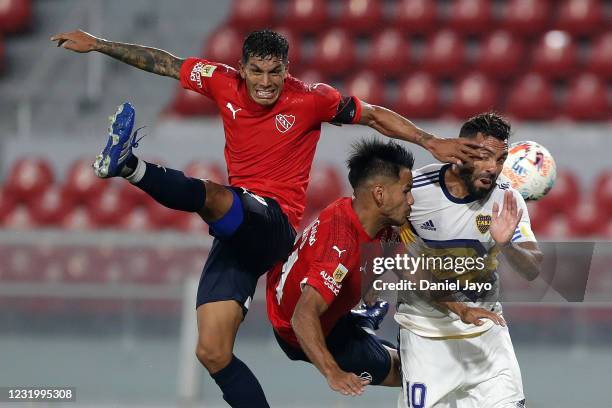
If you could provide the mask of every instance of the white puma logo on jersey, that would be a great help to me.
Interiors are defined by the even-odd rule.
[[[232,112],[233,118],[234,119],[236,119],[236,113],[241,110],[242,110],[241,108],[235,109],[234,109],[233,105],[229,102],[227,102],[226,107]]]
[[[346,252],[346,250],[341,250],[336,246],[334,245],[332,248],[338,252],[339,256],[339,258],[341,257],[343,252]]]

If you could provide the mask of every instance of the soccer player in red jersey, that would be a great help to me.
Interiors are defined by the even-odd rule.
[[[384,347],[379,339],[363,330],[349,312],[362,299],[363,274],[359,267],[368,259],[363,246],[380,242],[380,237],[389,227],[405,224],[413,201],[411,193],[412,179],[411,171],[414,161],[412,154],[394,142],[365,141],[357,144],[348,162],[350,183],[354,191],[353,196],[338,199],[321,212],[318,218],[303,231],[287,261],[274,267],[267,275],[267,301],[268,315],[280,346],[290,359],[312,362],[326,378],[331,388],[346,395],[360,395],[367,383],[362,377],[367,377],[373,385],[401,386],[397,351]]]
[[[258,278],[289,253],[303,210],[310,169],[323,122],[367,125],[388,136],[418,144],[429,150],[437,159],[455,163],[469,160],[479,146],[468,140],[438,138],[425,132],[395,112],[361,101],[354,97],[343,97],[338,91],[326,84],[307,85],[288,74],[288,44],[286,39],[277,33],[265,30],[251,33],[244,41],[239,69],[201,58],[179,58],[165,51],[140,45],[111,42],[79,30],[52,36],[59,46],[77,52],[97,51],[143,70],[179,80],[182,86],[211,98],[217,103],[223,120],[226,139],[225,155],[230,187],[185,176],[182,172],[144,162],[131,153],[136,142],[131,134],[134,118],[133,108],[125,103],[115,115],[107,145],[94,164],[94,170],[99,177],[122,176],[168,208],[198,213],[209,225],[215,239],[202,274],[197,297],[198,342],[196,355],[222,389],[225,400],[233,407],[268,407],[265,396],[256,378],[244,363],[233,355],[233,345],[239,326],[244,318],[253,295]]]

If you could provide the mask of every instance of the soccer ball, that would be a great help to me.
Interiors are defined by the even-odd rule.
[[[512,144],[509,149],[509,153],[503,167],[502,174],[511,184],[513,188],[520,192],[525,200],[537,200],[545,196],[555,183],[556,177],[556,165],[554,159],[548,150],[540,144],[530,141],[523,141]]]

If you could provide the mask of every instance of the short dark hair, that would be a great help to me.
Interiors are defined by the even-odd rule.
[[[357,142],[352,145],[352,151],[347,161],[349,172],[348,178],[353,190],[360,186],[363,182],[371,177],[382,175],[397,179],[399,178],[399,173],[402,168],[412,169],[414,162],[413,154],[398,143],[391,141],[384,143],[376,139],[368,139]]]
[[[275,57],[281,59],[284,64],[288,64],[288,54],[289,46],[288,41],[282,34],[269,30],[258,30],[250,33],[244,40],[242,52],[242,62],[246,63],[250,57],[271,58]]]
[[[485,135],[491,136],[500,140],[505,141],[509,139],[511,131],[511,126],[508,121],[496,112],[487,112],[472,117],[462,125],[459,135],[459,137],[471,137],[476,136],[479,132]]]

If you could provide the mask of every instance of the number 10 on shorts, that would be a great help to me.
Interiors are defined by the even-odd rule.
[[[411,383],[407,381],[405,385],[405,396],[406,406],[410,408],[424,408],[426,399],[426,385],[422,383]]]

